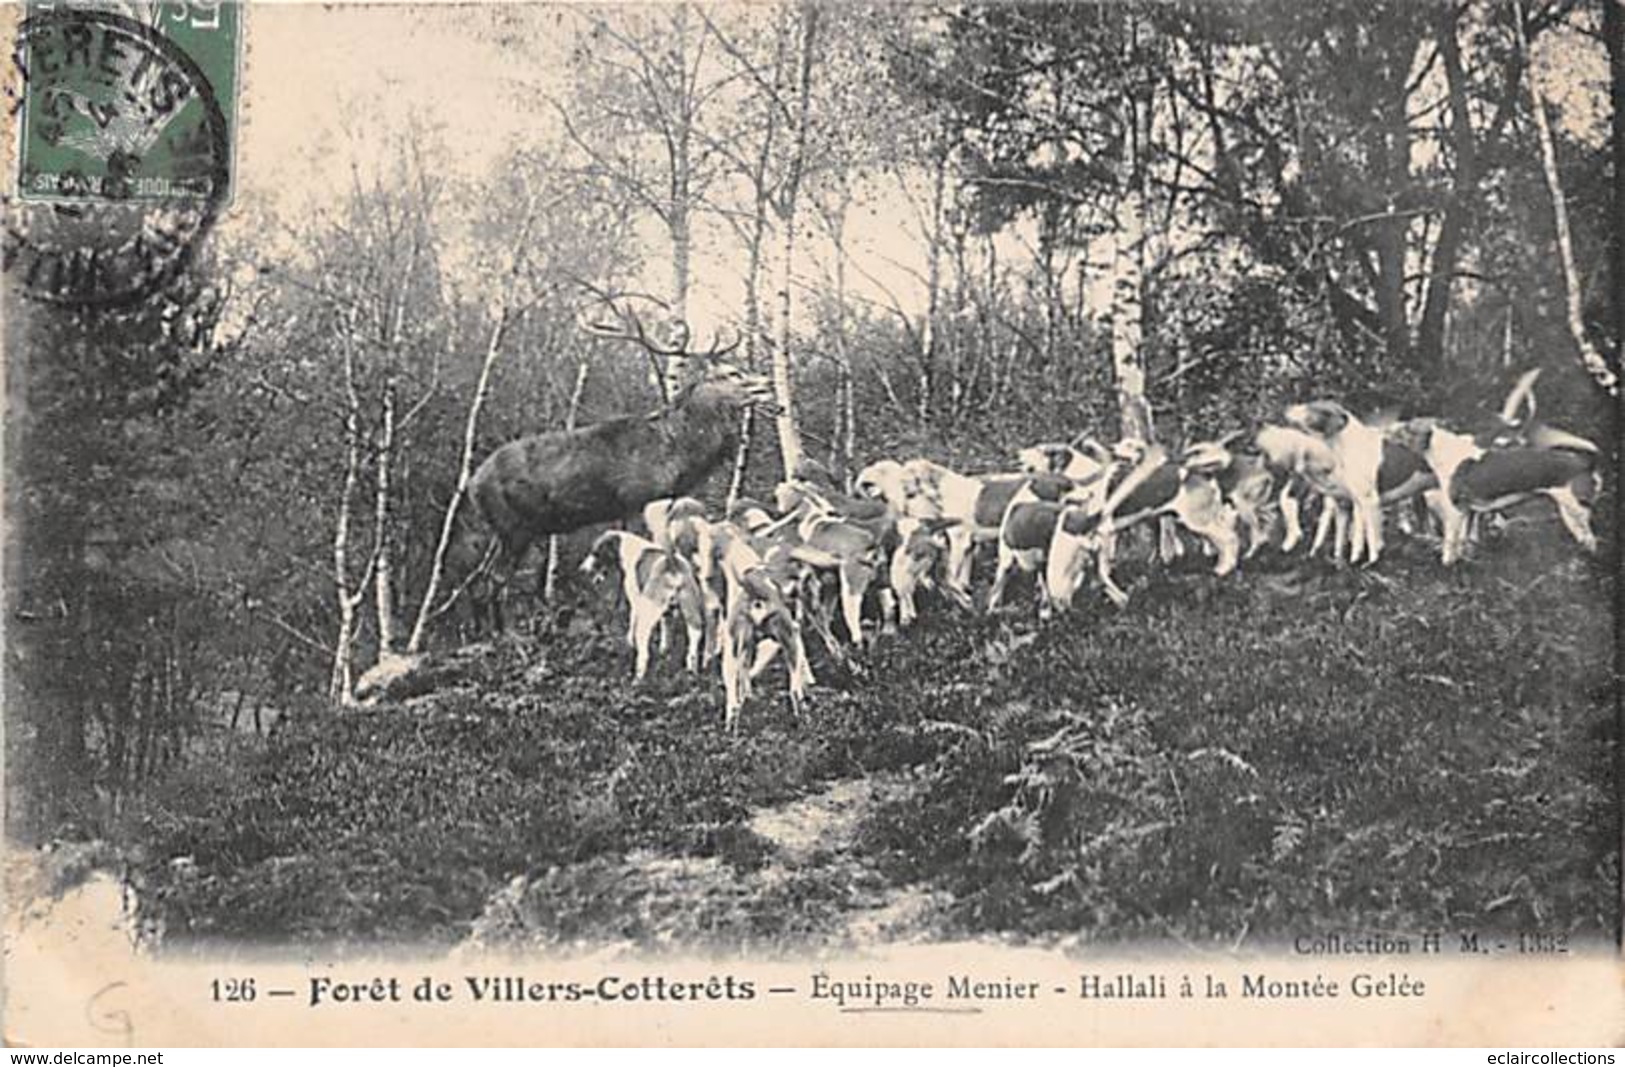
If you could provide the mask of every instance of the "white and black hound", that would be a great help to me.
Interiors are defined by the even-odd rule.
[[[1469,435],[1448,430],[1425,418],[1401,424],[1392,431],[1395,438],[1424,455],[1439,484],[1428,492],[1430,506],[1440,515],[1444,529],[1441,560],[1448,566],[1458,561],[1465,551],[1471,516],[1497,511],[1543,495],[1553,501],[1565,527],[1586,552],[1596,552],[1597,541],[1591,526],[1592,504],[1601,487],[1596,452],[1584,447],[1486,447]]]
[[[598,536],[580,567],[582,573],[598,576],[604,571],[607,557],[615,558],[621,571],[623,593],[630,609],[627,640],[635,652],[634,678],[641,681],[648,670],[650,640],[658,624],[675,605],[683,617],[687,631],[686,668],[692,672],[698,672],[706,635],[705,599],[693,566],[679,555],[642,536],[625,531],[611,530]]]

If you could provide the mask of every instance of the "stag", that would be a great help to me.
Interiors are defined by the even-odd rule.
[[[586,326],[595,335],[638,342],[654,360],[682,358],[687,372],[684,383],[666,405],[648,414],[613,418],[577,429],[529,435],[500,446],[481,463],[467,485],[457,557],[465,563],[482,558],[498,581],[504,583],[532,545],[543,537],[634,516],[650,501],[689,494],[735,451],[742,409],[752,404],[773,409],[771,379],[745,372],[723,359],[740,341],[697,354],[687,351],[688,329],[680,323],[675,342],[662,345],[650,339],[637,315],[628,312],[619,326],[600,322]]]

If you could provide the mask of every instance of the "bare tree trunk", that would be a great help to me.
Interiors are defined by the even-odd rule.
[[[384,339],[386,364],[382,391],[379,432],[376,449],[375,540],[376,575],[374,588],[377,615],[378,653],[380,659],[394,651],[397,643],[394,610],[394,558],[392,538],[393,504],[392,479],[395,445],[397,390],[397,373],[400,362],[409,292],[419,255],[419,241],[414,238],[398,285],[393,313]]]
[[[835,353],[839,374],[837,405],[837,424],[840,431],[832,442],[832,452],[840,453],[842,460],[843,482],[847,490],[851,491],[856,459],[856,420],[854,376],[850,345],[847,293],[845,231],[853,197],[847,174],[840,175],[840,194],[834,213],[830,218],[830,235],[834,248]]]
[[[1551,201],[1565,291],[1567,324],[1582,363],[1597,385],[1612,395],[1618,394],[1618,378],[1586,334],[1581,303],[1582,288],[1574,255],[1565,195],[1562,189],[1553,138],[1537,79],[1531,68],[1528,78],[1531,109],[1541,153],[1542,168]],[[1514,0],[1514,17],[1519,47],[1528,68],[1530,60],[1522,0]]]
[[[1119,200],[1113,244],[1114,279],[1112,309],[1111,344],[1114,380],[1117,388],[1121,438],[1142,441],[1150,439],[1149,409],[1145,396],[1145,373],[1143,347],[1143,264],[1140,253],[1143,248],[1142,211],[1143,202],[1137,191],[1129,191]]]
[[[1126,127],[1132,134],[1125,138],[1121,194],[1118,201],[1112,248],[1113,280],[1111,342],[1112,360],[1120,418],[1119,433],[1124,440],[1149,441],[1152,437],[1150,409],[1145,397],[1146,379],[1143,345],[1146,186],[1147,170],[1145,135],[1146,116],[1138,92],[1125,98]]]
[[[391,476],[394,454],[396,385],[392,373],[384,384],[381,405],[379,433],[376,445],[375,539],[376,571],[374,586],[380,659],[393,651],[395,644],[395,625],[393,607],[393,554],[390,533],[392,507]]]
[[[355,380],[354,319],[353,314],[340,335],[344,356],[345,400],[344,430],[346,455],[345,472],[340,495],[333,542],[333,569],[339,618],[329,690],[329,698],[345,706],[354,703],[352,654],[356,610],[365,594],[365,581],[354,592],[350,589],[349,548],[353,498],[359,479],[361,461],[360,400]]]
[[[978,342],[979,362],[985,370],[986,382],[983,388],[984,406],[997,404],[999,360],[995,323],[997,312],[1000,268],[996,246],[992,233],[983,236],[982,286],[973,290],[978,322]]]
[[[844,465],[841,452],[841,443],[844,439],[843,412],[840,401],[847,375],[845,367],[837,361],[835,368],[836,380],[832,397],[830,430],[827,440],[826,468],[836,480],[836,484],[845,484]]]
[[[1463,67],[1458,38],[1458,12],[1452,5],[1441,8],[1438,30],[1439,51],[1446,77],[1452,135],[1451,140],[1455,150],[1455,172],[1427,282],[1423,310],[1416,344],[1416,362],[1425,380],[1433,384],[1442,380],[1447,359],[1445,342],[1457,261],[1467,229],[1467,216],[1478,187],[1477,145],[1469,107],[1469,88]]]
[[[793,331],[792,314],[792,283],[794,264],[795,233],[793,200],[789,200],[785,221],[781,259],[781,288],[779,292],[779,321],[777,325],[777,343],[773,349],[772,372],[776,402],[779,408],[776,420],[784,477],[791,478],[800,464],[802,452],[796,420],[793,392],[792,365],[790,349]]]
[[[684,202],[674,203],[671,224],[673,251],[673,312],[679,321],[687,326],[690,279],[691,235],[688,205]],[[680,390],[685,375],[686,359],[679,354],[666,357],[663,375],[658,383],[663,401],[670,402]],[[687,181],[677,181],[678,195],[687,197]]]
[[[535,200],[533,195],[527,202],[508,269],[507,290],[488,336],[486,349],[466,420],[456,485],[444,515],[427,585],[418,609],[408,642],[407,653],[414,654],[421,650],[430,622],[451,606],[451,600],[441,605],[435,605],[444,574],[446,556],[453,537],[457,516],[474,469],[473,462],[480,416],[489,394],[494,367],[514,316],[515,287],[521,270],[535,215]]]
[[[725,504],[725,511],[731,511],[737,502],[743,491],[744,480],[748,466],[749,453],[755,429],[755,414],[753,408],[747,407],[742,414],[737,447],[735,452]]]
[[[745,304],[745,355],[747,368],[754,371],[758,364],[758,350],[762,334],[761,297],[762,254],[766,239],[767,215],[769,208],[765,179],[765,169],[771,141],[770,136],[765,136],[757,174],[755,213],[748,245]],[[754,430],[755,418],[754,407],[747,406],[742,413],[738,441],[731,472],[725,507],[731,510],[742,492]]]
[[[1398,82],[1381,82],[1372,90],[1378,98],[1377,119],[1369,128],[1369,143],[1384,184],[1382,208],[1386,215],[1369,224],[1369,242],[1374,261],[1372,283],[1388,366],[1397,370],[1412,365],[1412,346],[1406,295],[1407,251],[1410,217],[1400,213],[1399,197],[1408,181],[1411,149],[1403,74]]]
[[[669,141],[671,156],[669,225],[672,242],[673,264],[672,312],[686,329],[688,325],[692,237],[693,179],[691,146],[695,120],[691,87],[687,84],[689,44],[689,7],[681,2],[676,8],[675,45],[679,59],[679,70],[683,82],[678,89]],[[686,359],[679,355],[667,358],[659,386],[663,401],[670,403],[681,388],[685,375]]]
[[[773,374],[776,401],[780,409],[776,422],[785,478],[793,477],[803,455],[795,418],[790,347],[792,332],[792,301],[798,196],[807,148],[812,72],[820,9],[809,3],[801,10],[803,25],[799,68],[797,118],[793,151],[783,188],[781,213],[783,230],[781,289],[779,295],[778,343],[774,352]]]
[[[943,207],[950,152],[944,150],[938,160],[934,177],[929,226],[926,236],[928,244],[927,279],[927,304],[919,336],[919,358],[917,414],[922,424],[930,418],[935,367],[936,327],[939,312]]]
[[[421,651],[429,623],[448,605],[435,605],[444,576],[445,560],[454,532],[457,515],[473,472],[473,459],[480,415],[489,393],[491,377],[510,319],[510,311],[506,302],[499,312],[488,336],[487,347],[467,416],[457,481],[452,497],[446,508],[427,586],[416,616],[407,646],[407,653],[412,654]]]
[[[971,366],[965,328],[966,310],[969,305],[966,259],[966,250],[969,233],[965,220],[957,212],[952,225],[952,261],[954,274],[952,314],[950,318],[949,357],[947,361],[948,387],[948,406],[950,421],[956,423],[963,411],[967,393],[967,372]]]
[[[746,240],[748,256],[745,311],[745,356],[747,368],[753,372],[758,368],[760,345],[765,336],[762,312],[761,289],[771,198],[768,174],[781,114],[776,97],[764,101],[761,139],[747,173],[753,190],[753,214]],[[742,493],[755,431],[755,409],[747,405],[742,413],[725,506],[730,512]],[[774,62],[770,77],[771,84],[777,84],[786,52],[787,35],[782,22],[778,31]]]
[[[1053,253],[1051,249],[1050,227],[1045,220],[1050,212],[1040,212],[1036,245],[1031,271],[1037,272],[1037,279],[1042,289],[1042,311],[1041,336],[1037,348],[1041,366],[1046,373],[1055,366],[1057,330],[1054,304],[1051,295],[1053,287]],[[1031,292],[1033,282],[1029,280],[1027,289]]]
[[[573,431],[576,426],[581,401],[587,381],[590,364],[590,353],[580,358],[568,404],[565,422],[565,432]],[[548,549],[544,577],[543,594],[544,600],[551,604],[555,598],[560,544],[559,534],[551,534],[548,540]]]
[[[858,471],[857,421],[855,391],[855,378],[849,351],[844,357],[841,395],[840,400],[842,414],[844,470],[843,486],[848,493],[853,492]]]

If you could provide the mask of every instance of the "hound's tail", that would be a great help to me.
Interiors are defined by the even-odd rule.
[[[1139,462],[1109,494],[1101,509],[1102,514],[1108,516],[1115,515],[1116,509],[1157,471],[1169,461],[1166,452],[1160,445],[1152,445],[1147,450]]]
[[[1499,415],[1501,422],[1509,426],[1515,426],[1532,420],[1535,414],[1534,386],[1541,373],[1541,368],[1535,368],[1522,374],[1507,396]]]
[[[1596,443],[1567,431],[1543,424],[1538,424],[1530,430],[1529,443],[1536,448],[1564,451],[1584,455],[1593,463],[1600,454],[1600,449]]]
[[[1228,468],[1235,458],[1230,445],[1241,435],[1242,431],[1235,431],[1215,440],[1194,442],[1185,447],[1181,459],[1181,467],[1188,472],[1197,473],[1216,473]]]

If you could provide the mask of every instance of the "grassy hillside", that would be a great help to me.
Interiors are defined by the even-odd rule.
[[[880,641],[856,677],[815,659],[820,683],[806,718],[791,717],[777,672],[732,737],[721,730],[720,681],[683,676],[673,655],[644,688],[631,686],[620,617],[599,599],[536,636],[493,647],[465,685],[391,707],[307,716],[284,725],[260,754],[197,772],[144,814],[146,907],[171,940],[458,941],[514,876],[529,875],[527,940],[694,941],[749,948],[815,938],[875,885],[923,886],[948,903],[933,915],[933,934],[1062,932],[1098,939],[1263,940],[1322,930],[1522,929],[1611,931],[1618,883],[1610,556],[1583,560],[1543,516],[1519,521],[1458,570],[1442,570],[1431,547],[1399,539],[1374,573],[1267,557],[1220,581],[1195,560],[1157,573],[1129,564],[1135,600],[1119,612],[1082,593],[1077,611],[1039,628],[1026,607],[988,619],[932,604],[918,629]],[[751,828],[752,815],[841,781],[882,772],[899,783],[867,807],[849,859],[795,858],[790,877],[754,878],[780,847]],[[658,890],[677,905],[655,908],[654,870],[659,859],[706,861],[707,880]]]

